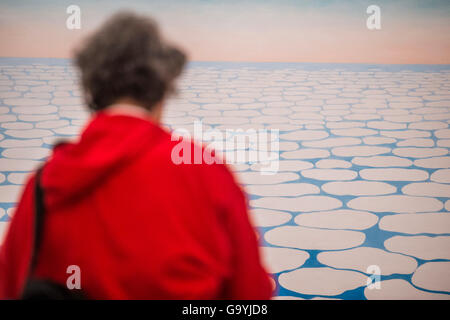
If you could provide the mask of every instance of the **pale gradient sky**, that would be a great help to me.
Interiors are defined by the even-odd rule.
[[[231,0],[227,1],[209,0],[155,0],[151,1],[137,0],[117,1],[113,0],[87,1],[45,0],[41,1],[3,0],[0,4],[0,56],[15,57],[68,57],[81,38],[97,27],[109,15],[119,9],[124,8],[150,14],[159,22],[166,37],[183,47],[193,61],[258,61],[305,62],[450,64],[450,0],[259,0]],[[80,5],[82,14],[82,30],[68,30],[64,24],[67,18],[66,7],[72,4]],[[373,3],[381,7],[381,30],[371,31],[366,28],[366,8]]]

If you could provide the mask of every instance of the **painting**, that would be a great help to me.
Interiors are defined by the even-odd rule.
[[[194,132],[198,129],[249,133],[270,130],[271,169],[263,174],[260,170],[263,165],[259,158],[227,159],[237,179],[246,191],[253,225],[258,233],[263,261],[272,277],[275,299],[450,299],[450,2],[446,0],[228,0],[159,0],[41,1],[5,0],[0,3],[0,244],[6,231],[20,193],[29,173],[45,160],[55,142],[61,139],[76,139],[89,117],[78,82],[78,72],[71,62],[73,50],[113,12],[124,9],[152,16],[167,39],[186,51],[190,61],[178,84],[178,93],[168,102],[163,124],[169,129]],[[241,147],[215,143],[215,147],[226,156]],[[260,151],[261,144],[250,144],[243,147],[247,155]]]

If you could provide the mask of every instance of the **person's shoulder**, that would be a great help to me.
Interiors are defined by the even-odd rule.
[[[169,160],[173,165],[185,167],[189,167],[193,164],[193,167],[200,168],[204,170],[228,170],[223,157],[213,149],[207,147],[200,142],[190,138],[180,136],[176,134],[167,131],[163,129],[164,132],[159,140],[153,149],[152,155],[165,160]]]
[[[170,163],[170,166],[178,167],[181,170],[186,170],[207,175],[212,179],[232,182],[233,184],[235,182],[235,178],[230,166],[227,162],[225,156],[199,141],[188,138],[182,138],[176,135],[168,133],[156,148],[156,152],[159,158],[166,163]]]

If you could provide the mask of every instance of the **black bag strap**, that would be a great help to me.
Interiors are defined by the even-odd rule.
[[[44,201],[44,193],[40,183],[43,167],[40,167],[37,171],[35,176],[34,195],[34,238],[31,256],[31,259],[29,273],[29,278],[31,277],[37,263],[37,259],[40,249],[42,241],[44,221],[45,208]]]

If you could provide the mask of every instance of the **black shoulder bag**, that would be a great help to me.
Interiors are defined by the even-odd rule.
[[[71,290],[65,286],[49,280],[33,278],[32,276],[36,266],[39,250],[41,245],[44,223],[45,206],[44,205],[44,194],[40,182],[42,167],[36,172],[35,183],[35,199],[34,214],[35,218],[34,225],[34,237],[29,273],[21,298],[24,300],[77,300],[86,299],[84,293],[80,290],[75,289]]]

